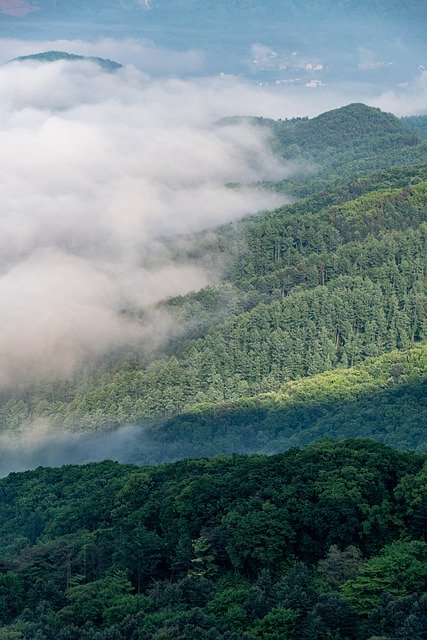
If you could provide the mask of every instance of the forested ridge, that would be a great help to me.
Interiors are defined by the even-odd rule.
[[[181,330],[154,354],[138,350],[110,355],[67,378],[1,392],[0,429],[8,437],[42,423],[59,433],[133,429],[134,439],[125,459],[138,465],[105,462],[13,473],[0,481],[0,640],[423,640],[427,633],[427,497],[426,445],[427,297],[427,169],[423,119],[399,119],[363,105],[350,105],[315,118],[276,122],[257,119],[255,125],[268,129],[275,152],[292,161],[311,164],[311,172],[265,187],[289,193],[297,198],[293,203],[205,232],[173,239],[168,245],[177,263],[194,264],[219,272],[217,284],[160,302],[155,309]],[[153,309],[122,309],[143,324]]]
[[[229,229],[229,275],[223,286],[173,300],[164,305],[176,322],[188,323],[196,338],[185,343],[172,355],[149,361],[137,358],[112,369],[108,366],[91,375],[85,390],[79,381],[37,387],[32,395],[8,399],[2,406],[3,423],[10,428],[17,420],[26,421],[40,415],[70,428],[95,428],[108,423],[112,426],[175,413],[202,402],[217,402],[273,389],[285,381],[312,375],[337,367],[353,366],[365,358],[398,348],[405,349],[424,339],[426,330],[426,295],[424,286],[426,262],[426,182],[404,188],[371,192],[348,202],[323,209],[316,213],[296,214],[286,209],[249,219],[237,236]],[[223,251],[221,238],[210,251]]]
[[[265,118],[231,118],[222,120],[220,124],[225,125],[238,122],[247,121],[266,130],[271,137],[273,146],[277,153],[300,168],[301,174],[269,185],[273,188],[299,197],[315,194],[326,186],[331,187],[344,184],[353,177],[388,168],[415,164],[419,162],[425,162],[427,151],[425,132],[425,116],[400,120],[391,114],[386,114],[377,109],[361,104],[352,104],[345,107],[327,112],[315,118],[296,118],[276,121]],[[314,172],[309,178],[303,173],[308,168]]]
[[[239,456],[183,461],[174,464],[140,468],[111,462],[14,474],[0,481],[0,606],[1,638],[77,640],[149,640],[206,638],[211,640],[352,639],[384,638],[422,640],[426,630],[426,500],[426,461],[422,455],[398,452],[366,440],[351,440],[340,443],[328,441],[275,456]]]
[[[274,390],[287,381],[312,376],[327,370],[357,365],[365,359],[398,349],[407,349],[425,339],[427,310],[425,285],[427,205],[427,170],[425,162],[395,167],[395,153],[419,146],[422,137],[419,128],[407,127],[404,120],[363,105],[350,105],[315,118],[276,122],[261,120],[261,125],[271,129],[276,152],[305,154],[306,159],[320,158],[324,175],[305,176],[305,185],[314,179],[322,186],[316,193],[287,206],[173,242],[176,261],[197,263],[208,269],[221,265],[222,283],[162,302],[157,309],[182,329],[178,339],[172,339],[161,352],[149,357],[137,352],[76,373],[75,378],[51,383],[40,382],[31,389],[3,394],[0,412],[3,429],[10,430],[39,418],[67,430],[94,429],[167,418],[201,403],[218,403]],[[354,169],[353,158],[366,159],[374,145],[386,168],[365,174]],[[339,156],[341,184],[330,186],[331,167]],[[123,311],[140,315],[144,323],[144,310]]]

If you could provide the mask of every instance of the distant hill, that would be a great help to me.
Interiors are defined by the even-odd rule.
[[[369,152],[377,152],[400,146],[414,145],[421,141],[421,135],[415,127],[409,128],[406,123],[392,114],[384,112],[377,108],[360,103],[353,103],[346,106],[326,112],[314,118],[294,118],[287,120],[275,120],[259,117],[225,118],[219,121],[219,125],[235,124],[240,121],[248,121],[253,125],[269,129],[273,136],[276,149],[286,157],[301,157],[312,160],[352,148],[352,153],[361,156]]]
[[[119,70],[123,65],[115,61],[98,57],[90,57],[68,53],[61,51],[49,51],[18,57],[9,62],[16,62],[33,61],[50,63],[62,60],[71,61],[88,61],[96,64],[106,71],[111,72]]]

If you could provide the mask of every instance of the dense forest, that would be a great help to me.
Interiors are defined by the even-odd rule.
[[[367,639],[375,637],[405,640],[422,640],[426,631],[427,544],[425,540],[427,517],[425,458],[415,453],[401,453],[369,441],[351,440],[341,443],[329,441],[277,455],[188,460],[169,465],[141,468],[109,462],[12,474],[0,482],[0,618],[0,638],[38,640],[148,640],[185,639],[234,640]]]
[[[228,276],[222,285],[168,301],[160,305],[176,324],[188,327],[188,333],[157,358],[135,356],[112,365],[108,363],[87,375],[54,384],[39,384],[29,393],[5,397],[0,413],[5,428],[40,417],[72,429],[116,426],[149,418],[165,417],[205,402],[219,402],[276,389],[283,382],[317,374],[323,371],[356,365],[365,359],[396,349],[406,349],[426,336],[426,295],[425,291],[426,247],[426,182],[420,182],[409,187],[375,191],[315,213],[296,214],[293,209],[300,204],[261,217],[248,219],[241,229],[226,229],[231,241],[211,239],[212,255],[229,246]]]
[[[264,128],[276,154],[300,167],[294,178],[261,186],[292,196],[292,203],[203,232],[163,240],[177,264],[193,264],[217,274],[213,285],[162,301],[153,308],[123,309],[122,313],[145,325],[154,311],[179,328],[156,352],[137,348],[108,355],[65,378],[2,391],[0,398],[0,434],[11,436],[40,423],[65,434],[114,434],[129,427],[133,429],[132,447],[121,453],[126,465],[111,461],[10,474],[0,481],[0,640],[422,640],[427,635],[427,470],[426,451],[427,291],[427,149],[424,117],[400,119],[357,103],[310,119],[283,120],[251,119],[253,125]]]

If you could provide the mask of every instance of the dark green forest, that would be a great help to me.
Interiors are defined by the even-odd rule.
[[[42,422],[61,434],[120,435],[122,429],[133,428],[132,446],[120,454],[121,460],[10,473],[0,484],[0,640],[423,640],[427,633],[427,470],[426,463],[427,279],[427,149],[424,117],[399,118],[357,103],[310,119],[279,120],[251,119],[252,124],[264,129],[276,154],[300,167],[294,178],[260,186],[291,196],[292,203],[208,231],[163,240],[176,263],[198,265],[217,274],[216,282],[203,289],[161,301],[155,308],[122,309],[123,316],[145,325],[156,312],[178,330],[155,352],[138,347],[110,354],[65,378],[2,391],[0,398],[0,433],[9,437]],[[215,125],[224,127],[237,119],[226,119]]]
[[[188,460],[169,465],[141,468],[109,462],[12,474],[0,482],[0,602],[1,638],[77,640],[142,639],[270,640],[310,638],[362,639],[376,637],[422,640],[426,630],[427,501],[423,498],[427,481],[425,456],[396,451],[363,439],[338,443],[326,440],[310,447],[268,457],[236,455],[230,458]]]

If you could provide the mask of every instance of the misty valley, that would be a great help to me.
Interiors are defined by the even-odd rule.
[[[319,3],[217,2],[204,9],[199,1],[159,2],[0,2],[0,196],[0,640],[424,640],[427,636],[427,100],[425,67],[413,61],[423,53],[419,29],[425,11],[419,3]],[[400,51],[402,63],[383,61],[365,43],[375,33],[390,59]],[[333,46],[328,42],[345,16],[355,22]],[[400,74],[415,74],[405,86]],[[326,25],[333,4],[338,14]],[[406,43],[412,28],[415,48]],[[251,61],[242,54],[251,46]]]

